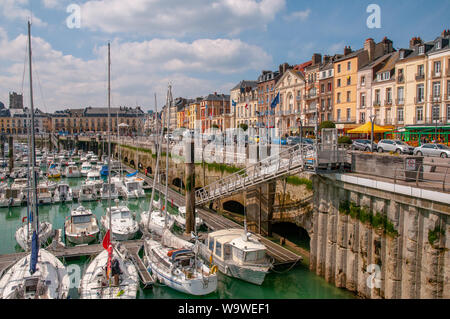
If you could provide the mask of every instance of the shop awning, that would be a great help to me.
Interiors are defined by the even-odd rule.
[[[370,122],[368,122],[363,125],[354,129],[347,131],[347,133],[352,134],[370,134],[372,131],[372,123]],[[393,129],[381,127],[374,124],[374,133],[384,133],[392,130]]]

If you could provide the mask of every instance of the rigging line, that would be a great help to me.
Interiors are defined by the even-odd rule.
[[[47,107],[43,92],[40,79],[38,70],[34,62],[31,63],[33,63],[33,67],[35,71],[37,79],[38,79],[39,88],[43,105],[44,107],[44,113],[47,113]]]
[[[22,77],[21,92],[22,96],[23,95],[24,89],[24,84],[26,69],[27,64],[28,50],[28,43],[26,40],[26,48],[25,52],[24,65]]]

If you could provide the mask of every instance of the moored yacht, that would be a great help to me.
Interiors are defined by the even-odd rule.
[[[20,247],[25,251],[29,251],[31,248],[32,237],[32,233],[29,232],[30,228],[28,222],[23,225],[19,227],[15,234],[15,238]],[[47,222],[40,222],[38,235],[41,246],[45,245],[53,235],[53,228],[51,223]]]
[[[133,215],[127,206],[120,206],[116,203],[117,206],[111,207],[111,224],[113,237],[115,240],[122,241],[129,240],[135,237],[139,229],[138,223],[135,219],[134,213]],[[105,230],[109,230],[110,220],[110,211],[107,207],[106,215],[101,216],[101,224]]]
[[[205,243],[200,243],[200,254],[205,261],[212,260],[222,273],[228,276],[233,277],[258,285],[262,284],[266,275],[273,266],[266,254],[266,247],[258,239],[254,234],[247,233],[242,229],[225,229],[209,233]]]
[[[62,202],[62,203],[66,202],[70,202],[74,199],[73,198],[72,190],[67,183],[60,183],[56,188],[53,197],[53,201],[54,203],[58,203]]]
[[[173,217],[175,221],[176,224],[182,228],[185,229],[186,225],[186,207],[184,206],[180,206],[182,207],[178,207],[178,210],[179,214],[178,214]],[[197,229],[201,227],[203,224],[203,220],[198,216],[196,216],[195,219],[195,225]],[[196,214],[198,214],[198,210],[196,210]]]
[[[92,164],[91,166],[90,162],[86,161],[82,163],[81,168],[81,175],[86,177],[91,169],[92,168]]]
[[[64,176],[68,178],[78,178],[82,176],[80,171],[78,167],[78,166],[69,164],[71,165],[66,166],[68,167],[66,167],[64,172]]]
[[[166,285],[171,288],[184,293],[198,296],[207,295],[217,290],[217,275],[215,269],[211,269],[205,265],[202,261],[196,258],[195,247],[194,250],[184,249],[173,249],[165,246],[151,239],[144,240],[145,257],[144,258],[148,269],[152,274],[156,276],[161,283]]]
[[[71,216],[66,220],[65,225],[65,234],[68,241],[74,244],[87,244],[97,240],[97,237],[100,231],[98,225],[96,216],[92,212],[92,211],[82,206],[80,206],[71,212]]]

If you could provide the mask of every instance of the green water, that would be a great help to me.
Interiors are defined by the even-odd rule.
[[[322,278],[310,272],[307,266],[301,265],[289,271],[280,270],[281,273],[273,273],[268,274],[262,286],[258,286],[224,276],[220,272],[217,292],[201,298],[217,299],[215,298],[228,299],[306,299],[310,298],[324,299],[331,298],[335,299],[348,298],[355,298],[353,294],[329,284]],[[27,207],[16,207],[12,208],[0,208],[0,255],[22,251],[16,242],[14,236],[16,230],[22,223],[22,219],[27,213]],[[80,205],[76,202],[68,204],[45,205],[39,207],[39,219],[52,222],[54,229],[63,228],[66,217],[70,216],[70,211]],[[187,299],[195,297],[175,291],[167,287],[157,285],[147,290],[140,289],[137,298],[143,299],[176,298]],[[119,204],[126,204],[132,212],[136,212],[137,220],[140,220],[140,212],[148,210],[152,192],[148,192],[146,198],[131,200],[121,200]],[[98,201],[96,202],[83,202],[84,206],[92,210],[99,220],[105,212],[107,201]],[[65,264],[78,264],[84,270],[88,262],[88,257],[74,260],[64,260]],[[84,178],[77,179],[63,179],[72,187],[79,187]],[[168,200],[169,212],[176,213],[176,208],[171,206]],[[77,292],[75,288],[71,292],[71,298],[77,298]],[[155,196],[156,201],[159,196]]]

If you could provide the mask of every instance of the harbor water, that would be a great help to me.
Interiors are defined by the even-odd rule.
[[[268,274],[262,286],[258,286],[219,274],[218,288],[216,292],[200,298],[221,299],[340,299],[356,298],[353,294],[345,290],[337,288],[327,282],[322,278],[309,271],[307,264],[302,264],[290,270],[282,270]],[[22,251],[14,237],[16,231],[22,224],[22,220],[27,214],[27,206],[8,208],[0,208],[0,254],[8,254]],[[46,205],[39,206],[39,220],[52,222],[54,229],[63,229],[65,220],[69,217],[72,209],[78,207],[81,203],[75,202],[71,203]],[[181,299],[198,298],[181,293],[159,284],[155,284],[153,288],[139,290],[137,298],[144,299],[167,299],[176,298]],[[120,205],[126,204],[131,211],[136,213],[136,219],[140,221],[140,213],[149,209],[151,191],[146,191],[146,198],[130,200],[120,200]],[[101,216],[105,214],[108,201],[83,202],[82,205],[94,212],[99,222]],[[89,261],[89,256],[77,259],[63,260],[66,265],[73,264],[80,266],[82,274]],[[63,179],[73,188],[78,188],[85,178]],[[169,213],[177,213],[176,206],[172,207],[168,199]],[[77,289],[72,289],[71,294],[72,299],[78,297]]]

